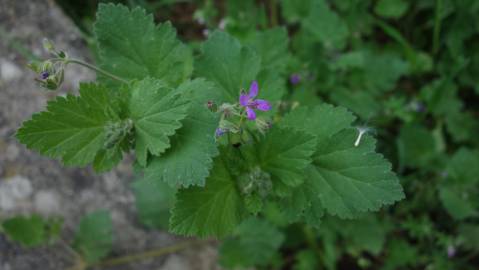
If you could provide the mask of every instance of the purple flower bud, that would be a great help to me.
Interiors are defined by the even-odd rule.
[[[40,73],[40,76],[42,80],[48,79],[47,78],[51,75],[46,71],[44,71]]]
[[[215,136],[218,137],[219,137],[225,134],[226,132],[227,131],[220,128],[217,128],[215,132]]]
[[[447,254],[448,258],[451,258],[455,256],[456,254],[456,249],[453,245],[449,245],[447,249]]]
[[[210,109],[212,109],[213,105],[214,107],[214,102],[210,100],[208,100],[206,106],[207,104],[207,108]]]
[[[300,75],[298,74],[292,74],[289,79],[291,84],[294,85],[296,85],[300,83],[301,79]]]
[[[425,104],[419,101],[417,101],[413,103],[413,109],[415,112],[422,113],[426,111],[426,106],[424,105]]]

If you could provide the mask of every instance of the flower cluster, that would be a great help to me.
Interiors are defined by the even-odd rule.
[[[268,101],[261,99],[256,99],[259,91],[259,87],[257,81],[253,81],[251,84],[248,92],[242,91],[240,94],[238,104],[234,105],[226,103],[221,105],[218,110],[221,115],[221,120],[219,126],[216,130],[215,134],[217,138],[228,132],[237,133],[242,130],[244,116],[251,121],[255,121],[257,128],[262,132],[270,127],[270,124],[261,119],[257,118],[256,111],[267,111],[271,110],[271,106]],[[214,107],[212,102],[210,100],[206,106],[211,109]],[[232,117],[236,115],[236,119]]]
[[[63,83],[64,77],[64,71],[66,66],[66,62],[67,56],[65,52],[56,50],[52,42],[47,39],[46,38],[43,42],[44,49],[50,53],[54,58],[50,60],[48,60],[41,62],[32,62],[27,66],[40,76],[34,79],[39,82],[40,86],[49,90],[55,90]]]
[[[257,81],[253,81],[250,86],[249,93],[244,93],[244,92],[240,94],[239,103],[241,106],[245,108],[246,113],[249,120],[254,120],[256,119],[256,115],[255,110],[265,111],[269,111],[271,108],[271,106],[268,101],[260,99],[256,99],[254,98],[258,95],[259,89]]]

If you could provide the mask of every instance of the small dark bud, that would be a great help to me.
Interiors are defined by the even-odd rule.
[[[47,79],[50,75],[47,71],[44,71],[40,73],[40,78],[43,80]]]
[[[292,85],[296,85],[300,83],[301,79],[301,78],[299,74],[292,74],[290,77],[290,82]]]

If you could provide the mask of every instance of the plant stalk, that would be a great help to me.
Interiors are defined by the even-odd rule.
[[[205,241],[191,240],[187,240],[189,241],[184,241],[173,245],[161,248],[138,253],[105,260],[90,265],[90,267],[108,267],[120,265],[138,261],[154,258],[173,253],[183,250],[198,244],[205,243]]]
[[[125,84],[128,84],[128,81],[110,73],[98,67],[82,61],[77,59],[66,59],[65,62],[65,64],[72,63],[77,64],[84,67],[88,68],[97,72],[110,78],[118,81]]]

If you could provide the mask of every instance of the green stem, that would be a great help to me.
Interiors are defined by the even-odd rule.
[[[184,241],[170,246],[139,253],[105,260],[97,263],[91,264],[90,267],[108,267],[120,265],[142,260],[154,258],[173,253],[180,251],[201,243],[205,243],[205,241],[189,240],[188,241]]]
[[[96,71],[96,72],[111,78],[125,84],[128,84],[128,81],[110,73],[93,65],[90,64],[77,59],[67,59],[63,61],[65,61],[65,64],[72,63],[77,64],[90,69]]]
[[[442,23],[441,16],[442,4],[442,0],[436,0],[435,15],[434,23],[433,38],[433,49],[432,47],[433,54],[437,54],[439,47],[439,42],[441,27],[441,21]]]
[[[305,236],[308,246],[317,254],[319,263],[318,265],[321,266],[323,265],[324,259],[323,254],[319,245],[318,244],[316,236],[314,232],[310,226],[308,225],[304,225],[303,228],[303,232]]]
[[[276,0],[271,0],[269,1],[270,7],[270,22],[272,27],[274,27],[278,25],[278,18],[277,5]]]
[[[416,64],[416,55],[415,51],[412,46],[403,36],[398,30],[384,21],[380,19],[376,18],[375,21],[376,25],[378,26],[389,36],[402,46],[406,56],[410,62],[414,65]]]

